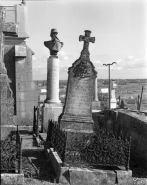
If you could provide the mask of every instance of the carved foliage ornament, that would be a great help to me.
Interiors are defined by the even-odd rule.
[[[81,62],[73,69],[74,77],[80,77],[81,78],[90,77],[92,69],[91,71],[91,67],[89,62],[85,60],[81,60]]]

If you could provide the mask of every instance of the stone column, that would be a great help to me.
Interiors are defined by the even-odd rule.
[[[94,101],[98,101],[98,97],[97,92],[98,94],[97,90],[98,86],[97,84],[97,80],[98,80],[96,76],[95,81],[95,88],[94,97]]]
[[[58,121],[58,118],[59,116],[62,112],[63,107],[61,102],[59,99],[59,59],[57,55],[57,54],[63,46],[63,44],[56,36],[58,33],[56,29],[52,29],[50,35],[52,39],[51,41],[45,41],[44,44],[50,51],[50,56],[47,61],[47,94],[45,102],[44,100],[43,113],[43,123],[44,131],[47,131],[48,127],[48,122],[49,120]]]
[[[113,82],[112,91],[111,89],[111,94],[110,107],[111,109],[116,108],[117,100],[116,102],[115,91],[117,84],[116,86],[115,82]]]
[[[47,61],[47,97],[45,101],[45,103],[60,103],[61,101],[59,99],[59,60],[57,56],[53,55],[52,56],[51,55]]]
[[[100,103],[98,99],[98,89],[97,91],[98,85],[98,81],[97,83],[98,78],[96,76],[95,80],[94,84],[95,82],[94,89],[94,99],[92,103],[92,111],[94,112],[98,112],[96,111],[100,110]]]

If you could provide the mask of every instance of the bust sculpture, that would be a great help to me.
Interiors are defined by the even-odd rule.
[[[52,39],[51,41],[45,41],[44,44],[50,51],[50,55],[57,55],[57,54],[63,46],[63,42],[59,42],[61,41],[57,38],[57,35],[58,33],[56,29],[52,29],[50,35]]]

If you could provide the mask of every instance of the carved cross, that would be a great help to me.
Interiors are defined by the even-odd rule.
[[[89,49],[89,42],[90,42],[94,43],[95,41],[95,37],[90,37],[91,31],[87,30],[85,30],[85,36],[80,35],[79,37],[79,41],[84,41],[83,49],[81,53],[81,58],[88,59],[89,61],[89,54],[90,56]]]

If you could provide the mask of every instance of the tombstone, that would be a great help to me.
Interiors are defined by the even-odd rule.
[[[93,92],[94,88],[95,80],[97,73],[94,68],[95,68],[91,61],[90,60],[89,56],[90,54],[88,50],[89,44],[89,42],[95,43],[95,37],[90,37],[91,31],[87,30],[85,32],[85,36],[81,36],[79,37],[79,41],[84,41],[84,45],[80,58],[76,60],[68,70],[68,81],[67,86],[65,103],[64,105],[62,114],[59,117],[59,122],[60,128],[66,131],[67,135],[66,145],[65,152],[65,157],[64,161],[66,162],[68,159],[68,151],[69,151],[74,148],[77,150],[80,145],[78,145],[82,140],[84,137],[86,143],[93,133],[93,130],[94,122],[92,118],[92,110]]]
[[[84,41],[84,45],[81,54],[80,58],[74,62],[70,68],[68,70],[68,75],[69,73],[67,87],[65,104],[64,106],[62,115],[60,117],[60,124],[61,128],[67,129],[86,130],[91,130],[93,129],[92,108],[93,94],[95,79],[97,77],[97,73],[94,69],[94,66],[89,57],[90,54],[88,50],[89,44],[89,42],[95,43],[95,39],[94,37],[90,37],[91,31],[86,30],[85,32],[85,36],[81,36],[79,37],[79,41]]]
[[[38,101],[37,88],[33,81],[32,80],[32,56],[34,53],[26,44],[26,39],[29,38],[28,33],[27,9],[27,8],[25,3],[24,0],[21,4],[12,6],[5,6],[6,12],[6,23],[11,21],[11,29],[13,29],[14,25],[17,25],[17,34],[11,34],[5,33],[5,37],[4,61],[8,76],[11,81],[10,86],[11,90],[12,89],[14,101],[14,120],[15,124],[22,125],[33,125],[33,107],[37,105]]]

